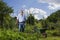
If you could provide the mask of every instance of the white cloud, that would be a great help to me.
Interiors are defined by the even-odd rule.
[[[60,4],[49,3],[49,4],[48,8],[51,9],[58,9],[60,6]]]
[[[44,18],[47,18],[49,16],[45,15],[44,14]]]
[[[30,8],[29,11],[31,13],[33,13],[34,9],[35,8]]]
[[[34,15],[35,19],[39,20],[42,19],[38,16],[40,15]]]
[[[28,8],[30,9],[25,9],[25,11],[23,11],[27,14],[25,15],[33,14],[36,20],[37,18],[38,20],[42,18],[42,17],[47,18],[46,12],[44,10],[36,8]]]
[[[60,6],[60,0],[38,0],[38,2],[43,3],[48,3],[49,4],[48,8],[51,9],[58,9]]]
[[[26,5],[22,5],[22,8],[26,8]]]

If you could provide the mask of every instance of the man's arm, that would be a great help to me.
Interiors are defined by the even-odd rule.
[[[26,23],[26,16],[24,16],[24,19]]]

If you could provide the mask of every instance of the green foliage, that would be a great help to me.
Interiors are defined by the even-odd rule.
[[[14,32],[13,30],[9,30],[8,28],[8,30],[4,29],[5,30],[0,29],[0,40],[60,40],[60,37],[55,37],[51,36],[46,38],[41,37],[41,34],[37,33],[31,33],[23,32],[25,33],[19,32]]]
[[[52,34],[56,36],[58,35],[59,37],[60,31],[59,33],[60,27],[60,10],[57,11],[53,13],[46,19],[48,27],[48,29],[52,31],[53,33]],[[57,31],[53,32],[52,30],[58,30],[58,33]]]
[[[47,19],[49,22],[52,22],[56,23],[59,19],[60,21],[60,10],[59,10],[55,12],[50,15]]]
[[[42,20],[42,24],[43,22],[45,23],[45,25],[47,24],[48,26],[53,26],[54,27],[54,25],[56,25],[57,22],[60,21],[60,10],[57,11],[53,13],[50,16],[48,16],[48,18],[46,20]],[[44,21],[46,21],[44,22]],[[46,22],[46,23],[45,22]]]
[[[48,27],[47,21],[44,19],[38,20],[42,23],[40,23],[42,26],[42,28],[47,29]]]
[[[37,34],[38,33],[32,33],[34,34],[30,33],[25,33],[19,32],[15,32],[11,30],[1,30],[3,31],[0,30],[1,31],[0,34],[0,40],[37,40],[37,36],[36,38]]]
[[[47,19],[42,19],[40,21],[38,21],[34,19],[34,16],[31,13],[30,16],[28,17],[26,22],[27,22],[26,25],[25,25],[26,27],[25,27],[25,32],[23,33],[22,32],[17,32],[19,30],[17,29],[17,25],[15,25],[16,22],[15,23],[16,19],[10,17],[10,13],[12,13],[13,12],[13,9],[7,5],[6,3],[3,2],[3,1],[0,1],[0,27],[4,27],[0,29],[0,40],[60,40],[60,37],[59,38],[56,38],[56,37],[49,37],[49,36],[60,36],[60,10],[59,10],[51,14]],[[40,28],[46,28],[47,29],[48,28],[48,30],[46,32],[48,36],[47,39],[41,38],[42,36],[41,36],[41,33],[39,33],[40,32]],[[36,28],[39,29],[37,30],[38,32],[36,32],[34,33],[34,25],[37,26]],[[8,29],[8,28],[11,28],[11,29]],[[7,28],[5,29],[5,28]],[[14,29],[14,28],[16,28]],[[11,30],[11,29],[13,29]],[[3,28],[4,28],[4,29]],[[7,29],[7,30],[6,30]],[[39,30],[39,31],[38,30]],[[56,39],[55,38],[56,38]]]
[[[31,25],[34,25],[35,23],[34,15],[33,17],[31,13],[27,20],[27,23]]]
[[[42,26],[42,28],[44,28],[48,29],[47,32],[48,30],[47,35],[49,36],[53,35],[54,36],[60,36],[60,30],[59,32],[60,28],[60,10],[57,11],[53,13],[49,16],[48,17],[47,19],[43,19],[39,20]]]
[[[0,26],[2,27],[7,26],[8,28],[9,24],[10,20],[11,20],[10,13],[14,12],[12,11],[14,10],[5,3],[6,2],[0,1]]]

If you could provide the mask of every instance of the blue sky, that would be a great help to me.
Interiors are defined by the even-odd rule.
[[[25,11],[25,9],[30,10],[31,9],[32,11],[32,9],[38,11],[40,9],[42,9],[40,11],[42,10],[43,12],[42,13],[40,12],[40,13],[45,15],[46,16],[50,15],[51,13],[59,9],[57,8],[60,8],[60,2],[59,4],[60,1],[58,0],[52,0],[54,1],[50,0],[49,1],[47,0],[2,0],[7,3],[7,5],[11,6],[14,10],[14,12],[16,15],[19,11],[20,10],[23,8]],[[37,18],[41,17],[41,14],[40,16],[36,15],[35,17]],[[47,12],[46,13],[46,14],[43,13]],[[34,10],[34,12],[35,12],[35,11]],[[38,13],[37,12],[37,14],[38,14]],[[36,16],[37,16],[38,17],[36,17]],[[42,18],[40,18],[40,19],[41,19]],[[38,10],[37,10],[37,9],[38,9]]]

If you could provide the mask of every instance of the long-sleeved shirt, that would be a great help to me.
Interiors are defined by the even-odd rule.
[[[18,14],[17,19],[19,22],[22,22],[26,20],[26,16],[23,14],[24,15]]]

